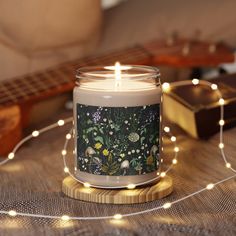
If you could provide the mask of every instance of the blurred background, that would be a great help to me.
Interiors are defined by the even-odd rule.
[[[0,202],[1,210],[53,215],[67,214],[71,216],[112,215],[117,212],[126,213],[162,206],[167,201],[174,202],[179,198],[203,188],[209,184],[227,178],[232,174],[228,167],[235,167],[236,133],[236,100],[236,68],[235,59],[236,37],[236,0],[75,0],[0,0],[0,155],[2,163],[12,159],[11,153],[23,137],[42,128],[59,120],[72,116],[72,91],[75,84],[75,74],[78,67],[90,65],[108,65],[119,61],[123,64],[143,64],[160,67],[162,83],[169,82],[170,90],[163,98],[166,114],[163,124],[171,127],[172,134],[176,136],[180,152],[179,164],[169,173],[174,182],[174,191],[168,200],[154,201],[148,205],[122,206],[93,204],[82,202],[77,202],[62,195],[61,191],[63,171],[61,152],[69,126],[60,127],[24,144],[16,154],[16,158],[8,165],[1,166]],[[177,204],[173,208],[116,221],[68,221],[64,222],[38,218],[16,217],[7,218],[1,215],[0,235],[143,235],[235,235],[235,208],[235,179],[211,190]],[[220,109],[218,92],[215,88],[219,88],[225,98],[223,129],[232,128],[223,133],[230,164],[225,167],[218,147],[220,138],[219,130]],[[168,164],[172,161],[174,143],[165,137],[164,142],[164,170],[169,170]],[[172,82],[177,82],[189,79],[189,87],[174,86]],[[214,86],[203,86],[198,82],[202,79],[210,79]],[[73,166],[72,147],[68,160]],[[197,86],[190,82],[194,78]]]
[[[87,0],[63,0],[59,1],[53,0],[37,0],[33,1],[27,0],[0,0],[0,80],[10,79],[16,76],[22,75],[47,68],[61,63],[93,54],[98,54],[117,49],[121,49],[132,46],[138,43],[143,43],[155,39],[165,39],[174,34],[179,34],[177,36],[192,39],[201,39],[207,41],[223,41],[233,47],[236,47],[236,32],[235,28],[236,20],[235,10],[236,4],[235,0],[227,0],[223,3],[219,0],[201,0],[197,1],[179,0]],[[175,80],[169,76],[161,78],[164,80]]]

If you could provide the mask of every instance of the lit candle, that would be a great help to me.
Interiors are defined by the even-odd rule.
[[[77,169],[75,174],[79,180],[103,187],[113,187],[129,185],[147,181],[155,177],[159,168],[160,140],[160,116],[161,88],[159,82],[159,73],[157,69],[151,67],[141,66],[123,66],[116,62],[115,66],[99,67],[90,67],[78,69],[77,80],[77,85],[74,90],[74,113],[76,137],[75,139],[76,157],[75,157]]]

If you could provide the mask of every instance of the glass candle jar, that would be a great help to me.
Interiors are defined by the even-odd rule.
[[[161,124],[161,99],[162,95],[159,77],[159,70],[153,67],[143,66],[123,66],[116,64],[115,66],[99,67],[85,67],[78,70],[76,76],[77,80],[73,95],[75,130],[75,176],[79,181],[88,183],[94,186],[104,188],[117,188],[127,186],[131,184],[135,185],[139,185],[156,177],[160,164],[161,138],[160,132]]]

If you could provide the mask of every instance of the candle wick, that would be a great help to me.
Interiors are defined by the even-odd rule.
[[[119,62],[116,62],[115,65],[115,79],[117,80],[121,80],[121,66]]]
[[[115,65],[115,84],[116,90],[119,86],[120,88],[121,78],[121,66],[119,62],[116,62]]]

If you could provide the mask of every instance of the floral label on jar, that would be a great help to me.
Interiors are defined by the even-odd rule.
[[[78,170],[92,174],[99,175],[119,176],[126,175],[140,175],[150,173],[157,170],[159,166],[159,143],[160,109],[160,104],[149,105],[145,106],[125,107],[100,107],[77,104],[77,112],[76,116],[77,128],[77,166]]]

